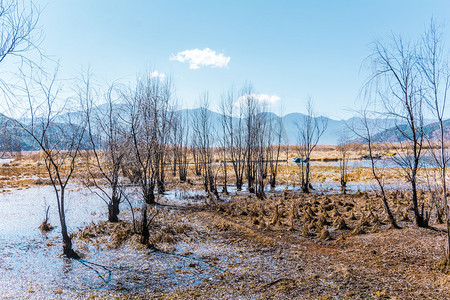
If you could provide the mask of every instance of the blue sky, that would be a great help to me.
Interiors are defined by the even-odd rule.
[[[305,112],[305,99],[312,96],[317,112],[336,119],[352,117],[351,109],[356,107],[359,91],[368,74],[361,64],[371,52],[371,43],[377,39],[383,39],[396,32],[414,40],[421,34],[432,17],[446,25],[444,32],[450,46],[450,1],[361,1],[214,1],[130,1],[80,0],[76,1],[38,0],[38,4],[42,10],[40,24],[45,36],[41,45],[46,54],[60,60],[62,76],[75,76],[88,66],[100,82],[109,83],[116,80],[132,82],[138,73],[151,69],[172,77],[179,102],[186,108],[196,107],[200,94],[208,90],[212,109],[217,111],[221,94],[233,85],[238,88],[249,82],[257,93],[282,99],[274,104],[272,110],[278,114],[282,105],[282,113]],[[190,65],[188,58],[196,58],[207,65]]]

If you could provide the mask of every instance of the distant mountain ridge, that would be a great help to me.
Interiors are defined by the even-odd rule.
[[[361,123],[360,117],[353,117],[346,120],[336,120],[322,116],[317,117],[328,123],[327,127],[319,141],[319,144],[328,145],[337,145],[341,136],[346,136],[348,140],[352,140],[357,141],[358,139],[354,132],[349,128],[356,127],[352,125]],[[4,135],[0,137],[0,150],[5,151],[8,144],[14,146],[13,149],[30,150],[38,150],[36,143],[22,130],[17,125],[12,122],[6,122],[7,118],[0,114],[0,126],[3,127],[1,132],[13,132],[7,137]],[[268,114],[273,120],[274,124],[278,123],[281,117],[284,129],[283,136],[283,144],[293,145],[298,143],[298,127],[303,124],[307,116],[301,113],[290,113],[282,117],[270,112]],[[402,137],[396,129],[392,125],[392,120],[376,119],[372,119],[368,122],[379,125],[375,127],[373,140],[377,142],[392,142],[401,141]],[[222,127],[223,115],[210,110],[211,131],[214,135],[217,145],[223,137],[223,131]],[[55,126],[61,125],[69,119],[72,121],[81,119],[82,112],[72,112],[57,117],[54,121]],[[437,123],[432,123],[428,120],[429,124],[425,126],[425,135],[430,138],[436,137],[439,127]],[[188,124],[192,125],[192,121],[199,108],[193,109],[182,109],[175,112],[175,113],[191,119]],[[100,116],[106,117],[107,105],[99,105],[96,110]],[[450,118],[444,122],[445,130],[445,135],[450,138]],[[127,106],[123,104],[119,104],[119,111],[127,111]],[[89,147],[87,140],[83,142],[83,148]],[[27,120],[21,120],[22,124],[26,124]],[[361,129],[354,129],[361,132]],[[237,118],[232,118],[236,122]],[[55,135],[59,139],[61,136]],[[125,121],[127,117],[123,116]]]
[[[379,132],[373,136],[373,140],[376,142],[389,142],[394,143],[399,142],[403,142],[408,140],[408,138],[412,136],[412,132],[410,128],[406,125],[396,125],[389,128]],[[440,134],[440,127],[438,122],[430,122],[423,127],[425,139],[432,141],[438,139]],[[443,121],[444,137],[445,141],[450,139],[450,119],[448,119]]]
[[[353,123],[360,122],[359,117],[353,117],[347,120],[336,120],[323,116],[319,116],[316,118],[324,119],[327,123],[327,127],[320,139],[318,144],[331,145],[337,145],[341,136],[346,136],[350,140],[357,138],[350,128]],[[298,127],[303,125],[307,117],[305,114],[299,113],[289,113],[281,118],[283,123],[284,131],[284,143],[291,145],[297,144],[298,140]],[[210,110],[211,126],[217,130],[216,138],[222,138],[222,114]],[[184,109],[177,112],[182,113],[192,120],[199,109]],[[274,113],[269,113],[272,118],[274,123],[278,122],[280,117]],[[381,120],[377,120],[378,123],[382,123],[385,121]]]

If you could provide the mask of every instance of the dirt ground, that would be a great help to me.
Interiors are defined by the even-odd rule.
[[[390,199],[394,206],[394,199],[401,199],[396,214],[401,229],[390,229],[385,222],[376,195],[361,193],[350,195],[300,195],[290,192],[268,194],[267,199],[262,201],[247,195],[235,196],[233,200],[207,205],[200,201],[183,205],[165,204],[155,209],[160,212],[151,226],[151,242],[154,247],[164,255],[184,257],[188,262],[184,268],[176,269],[174,273],[188,273],[200,279],[193,284],[165,286],[159,281],[147,282],[142,278],[145,291],[139,292],[131,289],[118,291],[116,295],[121,299],[145,299],[149,298],[168,299],[375,299],[450,299],[450,275],[440,269],[438,263],[443,254],[444,236],[442,225],[434,224],[432,229],[417,228],[413,225],[411,212],[401,206],[402,201],[406,204],[407,194],[398,196],[393,194]],[[90,232],[93,241],[119,248],[130,241],[128,235],[119,237],[111,231],[99,229],[98,224],[79,233],[78,245],[83,242],[83,236]],[[162,278],[169,275],[169,269],[161,272]],[[97,292],[82,294],[93,296]],[[100,226],[109,227],[106,222]]]

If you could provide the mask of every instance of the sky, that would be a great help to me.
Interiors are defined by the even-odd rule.
[[[208,92],[212,110],[218,111],[221,95],[233,86],[238,89],[250,83],[260,98],[270,101],[272,111],[278,114],[287,114],[293,112],[305,112],[306,99],[311,96],[317,113],[336,119],[346,119],[353,115],[351,110],[358,106],[360,90],[369,73],[363,62],[371,53],[374,40],[384,40],[394,33],[416,40],[424,30],[432,17],[439,23],[444,25],[444,33],[449,50],[450,42],[450,1],[389,0],[367,1],[360,0],[346,1],[250,1],[220,0],[190,1],[174,0],[168,1],[62,0],[35,0],[42,11],[39,22],[44,36],[40,45],[45,54],[60,61],[60,74],[67,77],[75,76],[89,67],[96,79],[106,85],[116,81],[132,83],[140,72],[151,71],[156,76],[171,76],[178,101],[185,108],[198,107],[200,95]]]

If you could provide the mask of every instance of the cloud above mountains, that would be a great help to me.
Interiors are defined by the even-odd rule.
[[[255,100],[261,104],[270,106],[275,104],[281,100],[281,99],[278,95],[258,94],[245,94],[247,95],[240,96],[237,100],[235,104],[237,106],[245,105],[246,101],[250,98],[254,99]]]
[[[231,58],[226,56],[221,53],[219,53],[209,48],[202,49],[204,50],[198,49],[184,50],[170,57],[170,60],[174,61],[178,61],[184,63],[188,63],[191,69],[198,69],[202,67],[224,68],[227,67],[229,62]]]

